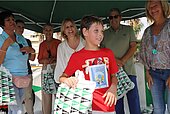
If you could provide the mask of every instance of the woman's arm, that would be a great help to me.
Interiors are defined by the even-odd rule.
[[[42,42],[39,47],[38,60],[39,64],[49,64],[49,60],[48,59],[44,59],[43,55],[44,49]]]
[[[2,64],[4,60],[6,53],[7,52],[1,49],[0,50],[0,64]]]
[[[36,54],[34,49],[33,48],[29,46],[26,46],[20,49],[21,52],[25,52],[29,54],[29,60],[30,60],[34,61],[35,57]]]
[[[35,50],[32,46],[32,44],[30,40],[28,39],[25,40],[27,41],[29,48],[30,46],[31,50],[29,54],[29,60],[34,61],[36,56]]]
[[[150,88],[152,84],[153,86],[153,80],[148,69],[146,69],[146,78],[149,88]]]
[[[62,49],[62,45],[59,45],[57,51],[57,56],[56,65],[54,73],[54,79],[57,81],[59,81],[59,75],[60,77],[65,69],[67,62],[65,55],[64,57],[65,53],[65,52],[63,48]]]
[[[15,42],[10,38],[7,38],[4,42],[1,48],[0,49],[0,64],[2,64],[6,55],[6,52],[9,46]]]
[[[29,56],[29,60],[34,61],[36,56],[35,49],[34,52],[30,53]]]

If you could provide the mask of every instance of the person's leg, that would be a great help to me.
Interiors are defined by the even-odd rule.
[[[19,108],[18,105],[8,105],[8,114],[22,114],[22,112]]]
[[[132,90],[128,91],[129,92],[125,95],[127,95],[127,99],[129,107],[130,114],[141,114],[140,105],[139,97],[137,84],[136,77],[137,76],[129,75],[130,80],[135,84],[134,88]]]
[[[168,86],[167,88],[167,105],[168,113],[170,114],[170,88]]]
[[[167,96],[167,109],[169,114],[170,114],[170,90],[169,86],[166,86]],[[167,80],[170,75],[170,70],[166,70],[164,73],[164,74],[167,78]]]
[[[48,94],[42,91],[42,108],[43,114],[51,114],[52,110],[52,94]]]
[[[34,114],[33,107],[33,100],[32,87],[32,75],[30,75],[31,77],[31,82],[27,88],[24,88],[24,105],[26,109],[27,114]]]
[[[115,106],[116,114],[125,114],[124,109],[124,97],[120,98],[117,102]]]
[[[21,89],[17,88],[14,84],[15,95],[16,99],[16,103],[18,104],[14,105],[8,105],[9,110],[10,109],[8,113],[11,114],[22,114],[23,112],[23,107],[22,103],[23,99],[23,89]]]
[[[9,104],[8,107],[8,114],[17,114],[18,106],[17,105],[18,103],[20,98],[19,97],[19,89],[17,89],[15,85],[13,86],[14,88],[15,93],[16,105],[12,104]]]
[[[164,96],[165,88],[166,84],[165,86],[165,81],[161,79],[161,75],[162,77],[161,73],[151,70],[151,74],[153,81],[153,85],[151,87],[151,91],[153,102],[154,109],[153,114],[165,114],[165,107]]]
[[[52,94],[48,94],[46,93],[42,90],[42,110],[43,114],[51,114],[52,110]],[[43,89],[43,88],[45,85],[43,72],[41,72],[41,85],[42,89]],[[47,66],[43,66],[42,69],[42,71],[47,69]]]
[[[19,96],[20,100],[18,104],[17,105],[19,106],[19,110],[18,110],[17,114],[21,114],[19,113],[23,114],[24,112],[23,102],[24,98],[24,89],[23,88],[19,88]]]
[[[12,114],[12,112],[11,105],[8,105],[8,114]]]

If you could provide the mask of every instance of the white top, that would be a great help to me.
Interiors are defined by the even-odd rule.
[[[75,51],[77,51],[81,50],[84,46],[85,42],[84,39],[80,38],[80,42],[77,48],[76,49],[76,50],[73,49],[69,47],[67,40],[65,40],[61,43],[59,44],[57,52],[57,58],[56,65],[54,73],[54,80],[57,82],[59,82],[59,78],[62,74],[64,71],[71,56]]]

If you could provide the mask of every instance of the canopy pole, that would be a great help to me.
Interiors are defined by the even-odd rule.
[[[130,11],[139,11],[137,10],[145,11],[145,8],[130,8],[121,12],[122,14]]]
[[[50,19],[50,23],[51,23],[53,16],[54,11],[56,4],[56,0],[55,0],[53,6],[51,13]]]
[[[19,13],[14,13],[12,14],[20,16],[35,24],[42,28],[43,26],[38,23],[37,23],[25,16]]]
[[[132,19],[138,16],[145,14],[145,12],[140,12],[142,13],[139,13],[135,15],[128,17],[121,17],[124,19]]]

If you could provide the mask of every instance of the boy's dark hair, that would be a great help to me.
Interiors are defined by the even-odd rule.
[[[17,25],[17,23],[23,23],[25,26],[25,22],[22,20],[18,19],[15,21]]]
[[[119,9],[117,8],[114,8],[110,9],[109,13],[109,17],[113,11],[117,12],[121,17],[121,13]]]
[[[93,15],[86,15],[88,16],[84,16],[81,20],[80,27],[80,31],[83,38],[84,38],[83,32],[83,28],[86,28],[88,30],[91,26],[91,25],[95,23],[102,24],[103,26],[103,24],[102,20],[98,17]]]
[[[3,27],[4,25],[5,19],[11,16],[14,17],[14,16],[11,11],[4,11],[0,13],[0,26]]]

